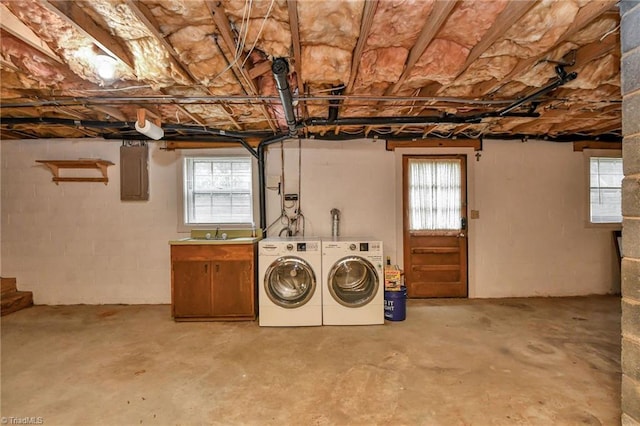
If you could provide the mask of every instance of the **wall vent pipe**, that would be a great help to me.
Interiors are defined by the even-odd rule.
[[[293,104],[293,99],[287,78],[289,70],[287,61],[283,58],[275,58],[272,65],[272,70],[276,83],[279,96],[283,106],[285,118],[289,129],[289,135],[294,138],[297,134],[298,130],[296,127],[296,121]]]
[[[340,214],[340,210],[336,208],[331,209],[332,221],[332,237],[337,237],[340,235],[339,232]]]

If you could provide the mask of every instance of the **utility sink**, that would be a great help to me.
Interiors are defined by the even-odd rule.
[[[261,236],[253,237],[250,235],[255,232],[249,229],[235,230],[218,230],[218,238],[215,237],[217,231],[199,230],[192,231],[190,237],[183,238],[168,242],[173,245],[212,245],[239,244],[252,244],[260,240]],[[258,236],[262,233],[258,232]]]

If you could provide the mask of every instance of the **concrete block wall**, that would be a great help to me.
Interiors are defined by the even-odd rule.
[[[640,0],[620,2],[621,22],[622,78],[623,112],[623,162],[624,174],[622,198],[623,228],[623,258],[621,270],[622,288],[622,380],[621,394],[623,426],[640,424]]]

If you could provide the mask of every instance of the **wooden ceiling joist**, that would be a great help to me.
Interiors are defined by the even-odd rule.
[[[298,87],[298,91],[301,96],[304,92],[304,84],[302,76],[302,61],[301,46],[299,30],[299,24],[297,8],[297,0],[287,0],[287,5],[293,52],[294,65],[294,69],[296,73],[296,78]],[[303,118],[308,118],[308,108],[306,103],[302,103],[302,112]]]
[[[481,40],[473,47],[466,60],[456,77],[458,77],[496,41],[510,28],[524,16],[536,3],[532,1],[513,1],[508,3],[502,12],[501,12],[492,26],[483,36]]]
[[[598,0],[589,2],[579,10],[573,22],[567,29],[558,39],[554,45],[550,47],[539,55],[535,56],[519,61],[512,71],[499,82],[495,83],[485,91],[485,94],[490,94],[495,92],[520,74],[529,70],[537,63],[545,60],[546,56],[564,42],[580,31],[595,19],[602,15],[606,11],[616,4],[616,0]]]
[[[390,86],[384,94],[390,95],[396,92],[402,85],[415,65],[438,33],[457,4],[457,0],[451,1],[436,1],[432,10],[423,27],[423,29],[416,42],[410,51],[403,71],[398,80],[394,85]]]
[[[206,4],[210,12],[224,42],[228,51],[231,52],[236,52],[236,44],[230,23],[221,5],[218,1],[206,0]],[[241,82],[247,94],[254,96],[259,95],[259,90],[254,80],[250,77],[248,67],[244,66],[246,56],[243,52],[239,52],[239,58],[232,58],[231,62],[242,78],[243,82]],[[273,131],[277,131],[273,118],[265,105],[261,102],[260,108],[270,127]]]
[[[350,78],[344,93],[349,94],[353,87],[357,74],[361,60],[361,57],[363,52],[372,26],[375,13],[378,4],[378,0],[366,1],[365,4],[362,16],[360,31],[356,46],[353,52]]]
[[[197,78],[192,74],[190,70],[181,63],[180,58],[178,54],[170,43],[168,43],[159,29],[159,25],[150,10],[141,2],[137,0],[125,0],[125,2],[133,13],[160,44],[170,56],[172,64],[179,70],[190,77],[195,82],[197,82]]]
[[[190,78],[191,82],[196,85],[201,84],[199,80],[191,71],[188,67],[183,64],[179,55],[170,43],[166,40],[164,35],[160,32],[160,26],[152,13],[145,4],[138,0],[125,0],[125,2],[133,13],[160,44],[170,56],[170,59],[175,68],[181,71]],[[178,109],[197,124],[204,125],[204,121],[181,106],[177,106]],[[238,130],[243,129],[233,116],[228,115],[229,119]],[[214,96],[217,94],[207,87],[207,91]],[[162,93],[167,93],[163,89]]]
[[[42,40],[28,27],[13,14],[4,4],[0,4],[0,14],[2,18],[0,21],[0,28],[47,56],[57,62],[63,64],[63,60]],[[5,66],[4,61],[3,62],[3,66]]]
[[[230,23],[221,5],[218,1],[213,1],[209,0],[205,2],[208,7],[225,45],[229,52],[236,52],[237,48],[236,43]],[[242,78],[245,89],[249,95],[257,95],[259,91],[254,81],[249,75],[247,67],[242,64],[245,62],[246,56],[244,52],[239,52],[239,58],[229,58],[232,65],[238,72]]]
[[[14,138],[19,139],[36,139],[40,137],[37,134],[35,135],[19,129],[12,128],[10,129],[3,129],[3,132],[7,132],[15,136]]]
[[[134,63],[128,51],[106,30],[99,26],[75,1],[49,0],[40,0],[41,4],[73,27],[79,32],[88,38],[100,48],[104,53],[117,59],[124,63],[133,71],[134,69]]]
[[[575,61],[573,66],[567,67],[572,70],[576,70],[583,67],[587,64],[596,59],[598,59],[610,53],[612,53],[617,46],[617,42],[616,37],[606,37],[604,40],[591,43],[583,46],[574,51],[575,53],[569,54],[567,60],[571,59]]]
[[[196,114],[189,111],[183,106],[179,105],[175,105],[178,110],[179,111],[186,116],[191,120],[196,123],[203,126],[206,125],[205,121],[199,116]]]
[[[121,121],[128,121],[128,119],[122,111],[117,108],[104,105],[87,105],[87,107],[91,109],[108,115],[108,116]]]

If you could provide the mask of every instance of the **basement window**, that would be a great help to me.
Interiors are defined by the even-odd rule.
[[[621,204],[621,189],[623,174],[622,158],[602,156],[590,156],[589,161],[589,222],[592,224],[620,224],[622,221]]]
[[[184,159],[184,219],[185,225],[197,226],[210,224],[221,225],[227,224],[240,225],[253,225],[252,186],[252,162],[250,157],[189,157]]]

